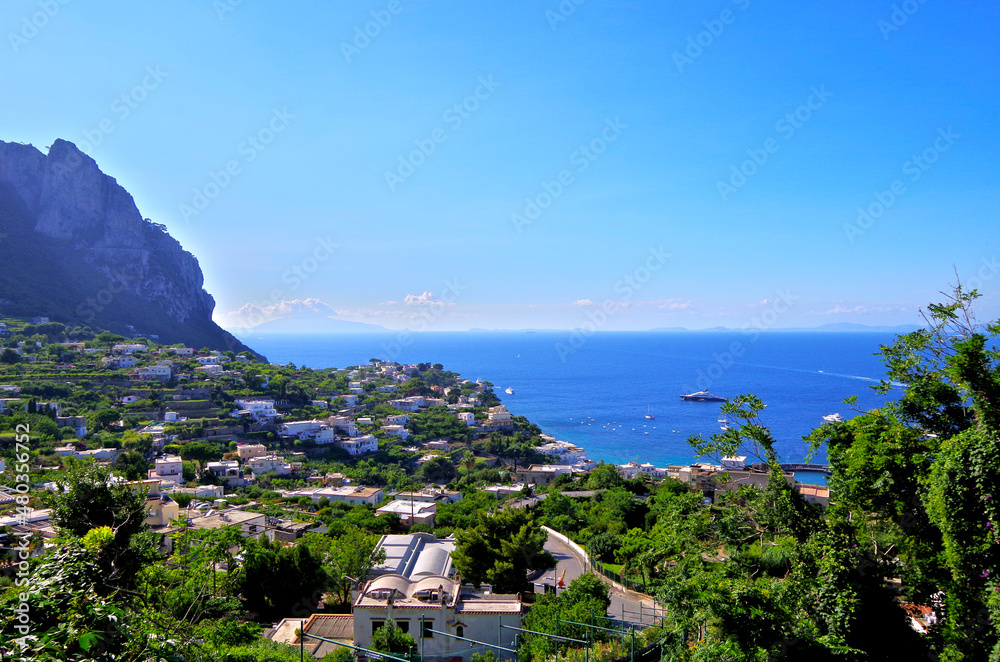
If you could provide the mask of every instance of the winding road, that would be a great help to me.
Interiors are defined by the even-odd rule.
[[[650,598],[631,591],[626,591],[602,577],[605,582],[609,584],[611,601],[608,611],[608,616],[615,619],[622,619],[624,614],[624,620],[652,624],[652,615],[655,605],[654,601]],[[539,584],[543,583],[551,585],[557,582],[565,570],[564,584],[568,585],[574,579],[584,573],[584,562],[576,552],[568,545],[554,536],[550,530],[544,548],[552,554],[557,561],[557,567],[535,581]]]

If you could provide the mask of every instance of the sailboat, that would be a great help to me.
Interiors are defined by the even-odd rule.
[[[650,419],[651,420],[655,419],[655,417],[651,412],[651,406],[648,406],[647,413],[645,416],[646,419]]]

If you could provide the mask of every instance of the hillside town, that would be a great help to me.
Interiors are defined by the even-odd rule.
[[[0,439],[3,443],[0,542],[11,586],[20,558],[41,568],[61,555],[73,529],[100,555],[128,554],[141,537],[149,543],[149,566],[133,570],[128,586],[158,573],[162,587],[144,603],[191,627],[205,628],[235,648],[286,647],[324,660],[387,649],[384,635],[400,638],[427,660],[470,660],[479,653],[513,651],[540,659],[555,653],[550,609],[577,609],[582,623],[594,619],[629,636],[600,637],[583,625],[556,628],[607,648],[605,659],[627,658],[623,645],[661,646],[666,639],[662,589],[671,569],[655,542],[668,521],[687,508],[723,508],[760,498],[780,484],[819,513],[831,504],[829,487],[797,483],[792,472],[736,453],[688,465],[610,464],[589,459],[583,447],[556,439],[506,408],[488,381],[465,379],[439,364],[372,361],[343,368],[322,369],[261,363],[248,354],[157,344],[154,339],[91,333],[42,320],[4,323],[0,364]],[[114,524],[131,499],[144,518],[129,540],[119,540]],[[906,602],[916,632],[933,626],[934,615]],[[518,551],[499,551],[506,539],[518,539]],[[92,571],[117,576],[115,561]],[[215,633],[239,624],[240,636]],[[190,592],[211,585],[211,598]],[[230,600],[222,611],[205,602]],[[512,553],[524,560],[508,569]]]

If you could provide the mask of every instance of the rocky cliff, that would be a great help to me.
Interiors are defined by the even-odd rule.
[[[57,140],[45,155],[33,146],[0,141],[0,314],[20,316],[43,315],[67,324],[89,325],[123,333],[134,332],[159,335],[159,341],[241,352],[249,349],[211,320],[215,301],[203,288],[203,276],[196,258],[167,233],[165,227],[143,218],[129,193],[99,169],[95,161],[67,141]]]

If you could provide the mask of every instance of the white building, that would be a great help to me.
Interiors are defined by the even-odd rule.
[[[166,365],[158,365],[136,368],[133,374],[145,380],[154,380],[167,381],[171,379],[172,375],[172,366],[168,364]]]
[[[103,462],[108,462],[116,460],[121,451],[120,449],[112,448],[101,448],[74,452],[74,457],[85,459],[90,458],[96,461]]]
[[[356,422],[345,416],[335,416],[328,419],[327,422],[333,428],[351,437],[356,437],[359,433]]]
[[[362,436],[337,441],[337,443],[340,447],[345,449],[349,454],[354,456],[377,451],[378,447],[377,439],[372,435],[364,435]]]
[[[148,472],[148,478],[153,479],[157,479],[166,484],[173,484],[177,485],[183,482],[182,474],[183,470],[183,466],[182,459],[178,456],[168,455],[164,457],[156,459],[154,463],[155,469]]]
[[[720,458],[721,465],[724,470],[744,470],[747,466],[747,456],[728,456]]]
[[[583,473],[583,470],[570,465],[532,465],[526,468],[517,469],[516,474],[516,479],[520,482],[545,486],[551,484],[556,477],[563,474]]]
[[[107,368],[127,369],[135,367],[139,362],[136,357],[129,355],[120,356],[102,357],[101,361]]]
[[[454,537],[439,540],[434,534],[423,532],[408,534],[391,534],[383,535],[375,549],[376,555],[380,550],[385,552],[385,560],[380,564],[369,569],[368,579],[387,574],[397,574],[413,581],[427,575],[452,577],[454,573],[451,556],[456,544]]]
[[[436,515],[437,503],[413,500],[402,500],[396,499],[376,509],[377,514],[395,513],[399,515],[401,523],[407,527],[417,524],[425,524],[433,527]]]
[[[240,466],[238,460],[207,462],[206,469],[217,477],[226,479],[235,478],[239,478]]]
[[[319,431],[327,427],[326,423],[323,421],[315,420],[295,421],[291,421],[282,424],[279,429],[280,434],[287,436],[295,436],[301,439],[308,438],[311,434]]]
[[[358,486],[343,486],[341,487],[329,487],[316,490],[310,497],[317,502],[324,496],[331,502],[343,502],[352,505],[377,505],[383,498],[383,488]]]
[[[396,574],[386,574],[367,582],[359,592],[353,606],[354,645],[365,648],[370,647],[373,634],[391,618],[399,629],[406,631],[418,640],[426,662],[441,662],[459,659],[468,660],[479,647],[472,647],[465,641],[435,634],[433,631],[450,633],[457,636],[512,648],[517,631],[508,628],[520,628],[524,608],[517,595],[490,594],[462,586],[456,581],[445,576],[425,575],[413,580]]]
[[[384,430],[386,434],[397,437],[403,440],[409,438],[409,431],[402,425],[384,425],[382,429]]]
[[[228,526],[238,526],[243,538],[258,537],[266,531],[266,516],[262,513],[256,513],[232,509],[212,514],[197,517],[190,519],[190,527],[197,529],[213,529]]]
[[[273,455],[266,455],[252,458],[249,463],[250,468],[255,477],[261,475],[271,473],[279,475],[288,475],[292,473],[292,466],[284,461],[284,458]]]
[[[665,468],[658,468],[650,463],[640,463],[633,461],[628,463],[616,466],[623,478],[628,479],[634,478],[640,474],[644,474],[654,478],[662,478],[666,476],[668,470]]]
[[[325,427],[314,433],[309,434],[308,438],[314,440],[317,445],[323,445],[335,443],[337,440],[337,436],[336,432],[333,428]]]
[[[587,461],[586,455],[584,449],[569,442],[563,441],[554,441],[534,448],[537,452],[554,457],[561,464],[574,464],[581,461]]]
[[[146,345],[142,344],[117,344],[112,347],[113,352],[121,354],[132,354],[135,352],[140,352],[145,351],[148,349]]]
[[[464,422],[467,426],[471,426],[475,425],[475,415],[471,412],[459,412],[455,415],[459,420]]]
[[[512,419],[510,414],[505,405],[497,405],[499,406],[491,407],[488,411],[488,421],[492,423],[510,423]]]
[[[237,414],[244,415],[249,415],[257,421],[269,420],[275,418],[279,415],[274,406],[274,400],[269,398],[236,398],[235,403],[239,409]]]

